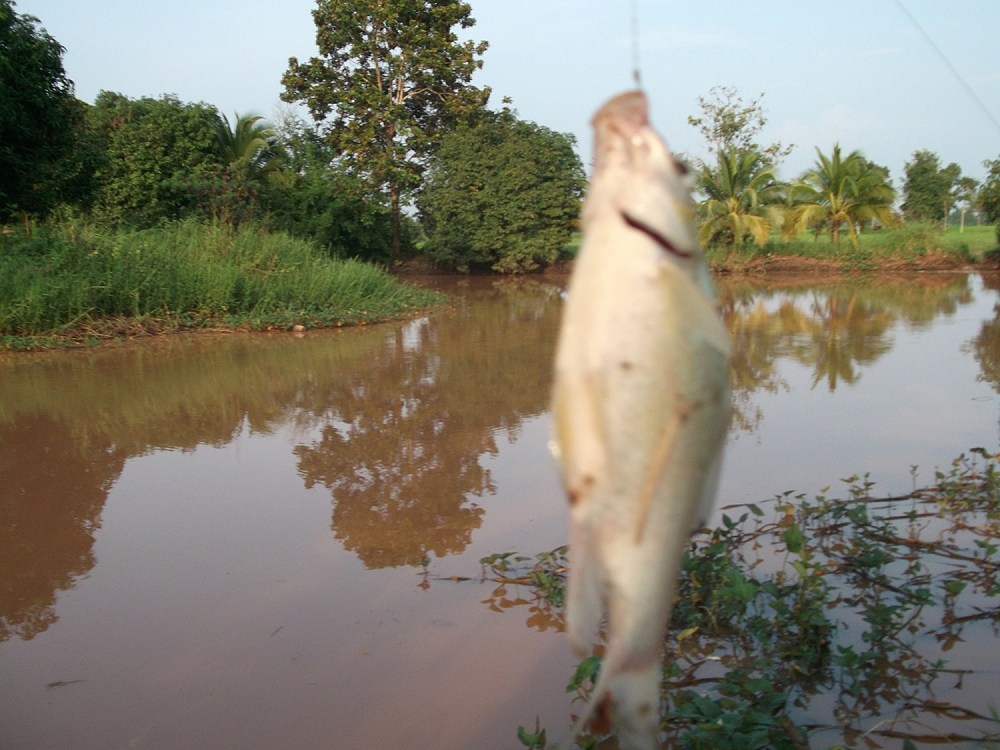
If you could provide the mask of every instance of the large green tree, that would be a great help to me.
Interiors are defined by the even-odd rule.
[[[472,74],[482,66],[481,56],[488,46],[485,42],[459,41],[455,29],[468,29],[474,25],[470,4],[456,0],[318,0],[313,13],[319,55],[302,63],[292,57],[282,80],[285,89],[281,96],[287,102],[304,102],[317,123],[325,123],[325,138],[375,189],[388,191],[393,220],[393,260],[399,256],[401,208],[420,184],[425,161],[447,128],[485,105],[490,91],[470,85]]]
[[[703,246],[717,245],[732,249],[742,247],[748,239],[761,246],[765,246],[773,227],[781,220],[781,209],[785,201],[786,186],[778,180],[769,159],[755,151],[743,151],[733,148],[717,154],[715,165],[703,164],[697,173],[697,191],[706,198],[699,204],[699,240]]]
[[[857,246],[857,227],[864,222],[874,220],[886,224],[893,223],[892,205],[896,194],[888,179],[888,170],[869,162],[858,149],[844,155],[839,145],[835,145],[830,156],[823,154],[817,147],[817,160],[815,168],[806,172],[789,190],[789,208],[786,214],[785,236],[793,236],[810,227],[827,228],[834,242],[839,244],[841,229],[846,226],[852,246]]]
[[[112,222],[148,226],[164,220],[202,211],[224,159],[219,138],[220,119],[214,107],[201,103],[195,104],[183,103],[173,96],[132,100],[120,94],[102,91],[88,115],[103,139],[105,158],[97,173],[98,189],[95,211],[103,218]]]
[[[0,0],[0,222],[19,211],[42,215],[59,200],[64,162],[72,146],[75,132],[82,117],[82,109],[74,95],[73,83],[66,77],[62,62],[63,47],[40,26],[36,17],[16,13],[12,0]]]
[[[583,168],[574,150],[574,138],[519,119],[508,109],[498,113],[484,113],[478,124],[460,127],[445,136],[433,159],[418,203],[428,240],[425,250],[431,259],[453,268],[489,267],[500,272],[525,272],[552,263],[569,240],[577,221],[585,179]]]
[[[931,151],[923,149],[914,152],[910,160],[904,166],[903,202],[902,211],[907,219],[917,221],[943,221],[956,199],[956,189],[962,176],[959,166],[953,163],[943,167],[937,154]]]

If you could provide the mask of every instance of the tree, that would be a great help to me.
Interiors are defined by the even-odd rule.
[[[928,150],[917,150],[904,167],[904,177],[902,210],[907,219],[919,221],[944,221],[955,200],[956,185],[961,176],[961,168],[954,163],[942,168],[937,154]]]
[[[274,161],[275,152],[270,148],[277,137],[277,131],[263,120],[262,116],[254,114],[243,114],[235,113],[235,119],[232,126],[225,115],[221,116],[217,130],[222,159],[226,164],[244,166],[253,172],[263,172],[269,163]]]
[[[474,72],[481,67],[486,42],[459,42],[453,28],[467,29],[474,25],[470,4],[456,0],[318,0],[313,12],[319,56],[302,63],[292,57],[282,81],[285,88],[281,98],[288,102],[304,102],[318,124],[332,117],[325,130],[326,140],[377,190],[388,189],[393,224],[392,259],[399,257],[401,207],[419,185],[426,159],[448,126],[485,106],[490,91],[468,85]]]
[[[979,186],[978,181],[970,177],[961,177],[956,183],[954,194],[956,202],[958,203],[960,232],[964,231],[966,213],[971,210],[975,210],[978,202]]]
[[[203,210],[223,161],[219,139],[220,120],[214,107],[203,103],[193,104],[183,103],[173,96],[132,100],[120,94],[102,91],[88,115],[105,142],[105,159],[96,174],[99,185],[95,211],[103,218],[111,222],[146,226]]]
[[[426,182],[418,202],[428,240],[425,250],[430,258],[442,264],[465,270],[473,266],[488,267],[501,272],[527,272],[554,261],[571,236],[578,217],[585,179],[582,165],[573,148],[574,138],[517,118],[516,114],[507,109],[499,113],[485,113],[477,124],[461,127],[445,136],[430,164]]]
[[[41,27],[36,17],[15,13],[12,0],[0,0],[0,222],[20,211],[42,215],[59,200],[61,165],[72,146],[74,133],[82,117],[82,109],[75,98],[73,84],[66,76],[62,64],[63,47]]]
[[[755,142],[767,122],[761,102],[764,93],[746,105],[735,87],[717,86],[709,90],[712,98],[698,97],[698,103],[702,113],[700,117],[688,116],[688,122],[699,130],[707,144],[710,155],[717,158],[720,154],[736,152],[756,152],[773,165],[792,152],[794,145],[783,146],[779,141],[764,147]]]
[[[994,160],[987,160],[983,162],[988,171],[987,176],[979,189],[979,201],[983,217],[987,223],[998,223],[998,232],[1000,232],[1000,157]]]
[[[273,178],[282,165],[282,155],[277,146],[278,132],[258,114],[236,114],[232,125],[224,114],[217,120],[217,138],[221,163],[217,166],[209,166],[192,182],[203,195],[204,211],[215,219],[234,225],[258,218],[261,213],[261,192],[268,178]]]
[[[760,247],[765,245],[773,227],[780,217],[780,205],[784,202],[786,186],[778,181],[769,160],[758,152],[734,149],[718,152],[715,166],[702,165],[697,174],[697,190],[707,198],[699,205],[700,219],[699,240],[703,246],[720,245],[731,249],[741,247],[750,238]]]
[[[873,220],[888,224],[893,222],[891,206],[895,198],[895,192],[888,180],[888,170],[870,162],[857,149],[843,156],[839,145],[835,145],[831,156],[827,157],[817,148],[816,168],[805,173],[789,190],[789,209],[786,217],[785,236],[794,236],[808,227],[824,226],[829,228],[833,241],[839,245],[841,227],[846,225],[852,246],[857,247],[857,225],[865,221]]]
[[[269,212],[268,221],[272,227],[314,242],[333,257],[355,257],[384,264],[389,261],[391,252],[391,220],[387,199],[381,194],[371,194],[358,176],[337,162],[331,146],[314,130],[297,118],[288,118],[279,128],[279,138],[275,148],[284,167],[270,174],[265,186],[264,199]]]

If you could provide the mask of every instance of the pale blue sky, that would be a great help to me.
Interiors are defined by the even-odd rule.
[[[847,149],[860,148],[868,158],[889,168],[898,188],[904,164],[916,149],[927,148],[979,180],[985,175],[982,160],[1000,158],[1000,2],[996,0],[843,0],[836,2],[798,0],[637,0],[642,80],[652,102],[654,123],[673,149],[701,157],[705,146],[685,118],[698,112],[697,99],[716,85],[735,86],[747,100],[761,95],[770,121],[764,138],[798,146],[780,170],[785,177],[793,177],[813,164],[816,145],[828,153],[835,141]],[[16,0],[16,11],[34,15],[67,50],[63,63],[80,99],[91,102],[102,88],[135,97],[173,93],[185,101],[205,101],[228,115],[253,111],[273,118],[279,105],[280,81],[290,55],[305,59],[314,54],[313,0]],[[582,159],[590,159],[589,116],[604,99],[632,85],[631,8],[630,0],[470,0],[477,23],[471,36],[491,43],[475,82],[493,87],[492,107],[500,107],[502,96],[510,96],[521,117],[578,137]]]

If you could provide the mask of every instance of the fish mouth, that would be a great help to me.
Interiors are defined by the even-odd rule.
[[[659,231],[652,227],[639,221],[627,213],[623,212],[622,217],[627,226],[641,232],[650,238],[666,252],[681,259],[691,259],[692,253],[688,251],[680,249]]]

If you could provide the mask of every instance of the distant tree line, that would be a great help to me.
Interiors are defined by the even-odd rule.
[[[470,4],[456,0],[319,0],[314,11],[318,55],[305,61],[290,58],[281,98],[307,107],[312,123],[290,114],[271,124],[252,112],[227,117],[210,104],[184,102],[172,95],[135,99],[103,90],[91,106],[77,100],[62,65],[63,48],[34,17],[15,13],[13,0],[0,0],[0,224],[76,211],[106,225],[147,227],[187,217],[238,224],[251,222],[311,240],[327,253],[391,264],[419,251],[445,267],[521,273],[556,261],[574,233],[586,179],[572,137],[520,119],[507,101],[499,112],[487,108],[490,91],[470,84],[488,44],[459,40],[454,30],[474,27]],[[940,222],[956,211],[993,223],[1000,219],[1000,159],[986,163],[990,174],[981,185],[928,151],[916,151],[906,166],[901,197],[891,186],[888,170],[867,160],[861,152],[818,151],[815,167],[790,183],[778,180],[775,168],[792,146],[756,142],[766,122],[760,98],[745,104],[735,89],[720,87],[699,100],[700,116],[688,118],[708,142],[709,158],[694,164],[703,244],[731,248],[765,243],[778,233],[789,238],[809,229],[853,242],[866,227],[908,220]]]
[[[817,148],[816,164],[792,182],[781,182],[776,176],[776,166],[792,147],[757,143],[757,137],[767,123],[760,97],[745,103],[733,87],[716,87],[709,97],[699,99],[700,115],[689,117],[689,123],[699,129],[711,155],[708,160],[696,162],[696,190],[699,196],[700,238],[704,245],[735,249],[752,242],[763,247],[776,231],[786,240],[808,230],[827,234],[838,244],[845,233],[854,246],[864,228],[896,225],[907,221],[943,224],[956,212],[962,225],[968,212],[974,211],[978,222],[1000,223],[1000,159],[984,162],[989,174],[982,183],[963,175],[958,164],[942,165],[937,154],[927,150],[917,150],[905,165],[901,194],[893,188],[888,169],[869,161],[859,149],[846,153],[836,143],[827,154]]]

